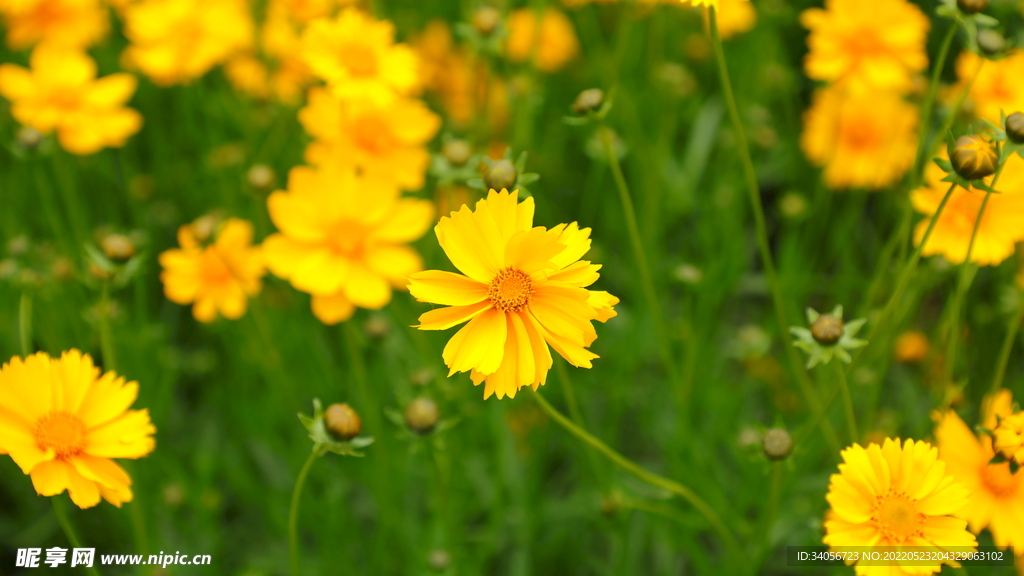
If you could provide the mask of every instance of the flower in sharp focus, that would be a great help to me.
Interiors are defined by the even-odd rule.
[[[141,71],[156,83],[163,86],[190,82],[237,53],[248,51],[253,44],[254,26],[249,8],[245,0],[142,0],[125,8],[125,34],[131,43],[123,53],[124,63]]]
[[[429,227],[434,215],[432,202],[400,197],[398,190],[390,180],[366,174],[358,175],[353,168],[330,164],[318,168],[296,167],[289,174],[287,191],[276,191],[267,199],[270,216],[280,232],[272,235],[264,241],[263,248],[267,265],[274,274],[289,281],[297,289],[311,294],[313,314],[324,323],[332,324],[349,319],[356,308],[380,309],[390,302],[393,288],[404,288],[409,275],[422,269],[422,258],[408,243],[421,237]]]
[[[13,50],[19,50],[38,44],[58,45],[83,49],[100,41],[105,37],[109,29],[109,17],[105,6],[98,0],[0,0],[0,15],[6,28],[6,45]]]
[[[444,330],[467,322],[444,347],[443,358],[451,374],[469,371],[475,386],[485,382],[484,397],[513,397],[522,386],[537,388],[544,383],[552,362],[549,345],[574,366],[590,368],[596,355],[587,350],[597,336],[591,320],[606,321],[617,314],[613,308],[619,299],[606,292],[585,289],[598,279],[600,266],[580,259],[590,249],[590,228],[580,229],[576,223],[559,225],[551,229],[533,225],[534,204],[532,197],[518,203],[518,192],[492,191],[471,210],[467,205],[441,219],[435,230],[439,243],[460,274],[434,270],[411,274],[409,290],[417,300],[446,306],[421,314],[418,327],[423,330]]]
[[[394,25],[388,21],[380,21],[355,8],[346,8],[334,19],[323,18],[312,21],[303,32],[301,52],[303,58],[315,75],[326,81],[331,90],[340,97],[357,97],[386,102],[395,95],[409,95],[419,87],[419,66],[415,52],[409,46],[394,43]]]
[[[810,30],[808,41],[810,50],[805,62],[806,73],[812,79],[833,82],[841,82],[855,89],[885,89],[903,91],[910,89],[914,75],[925,70],[928,64],[925,39],[930,26],[929,18],[915,5],[905,0],[826,0],[824,8],[809,8],[800,15],[801,24]]]
[[[442,121],[422,101],[410,98],[395,98],[385,103],[367,99],[341,99],[321,87],[309,90],[309,104],[299,111],[299,119],[306,131],[316,139],[306,149],[306,160],[315,165],[334,164],[349,165],[374,177],[392,179],[402,189],[415,190],[422,188],[430,157],[426,145],[439,130]]]
[[[791,326],[790,331],[797,339],[793,345],[809,354],[807,369],[812,368],[820,363],[827,364],[835,357],[846,363],[852,363],[852,358],[848,351],[866,346],[868,342],[854,337],[866,322],[866,318],[843,323],[843,307],[838,304],[831,313],[821,314],[809,307],[806,312],[809,328]]]
[[[1024,464],[1024,412],[1019,412],[1005,416],[999,423],[992,433],[994,448],[1004,457],[1013,461],[1020,465]]]
[[[946,463],[955,480],[970,490],[969,502],[955,514],[967,520],[970,528],[976,534],[987,528],[991,532],[995,545],[1000,547],[1013,546],[1019,551],[1024,545],[1024,469],[1012,473],[1009,462],[990,463],[996,454],[992,444],[992,437],[987,434],[975,434],[952,409],[933,416],[937,423],[934,434],[938,445],[940,458]],[[993,396],[987,396],[983,402],[981,426],[989,430],[995,428],[998,420],[1012,414],[1012,396],[1010,391],[1004,389]]]
[[[71,349],[56,360],[41,352],[25,358],[15,357],[0,368],[0,453],[8,453],[25,474],[30,475],[37,493],[44,496],[54,496],[67,490],[73,502],[81,508],[95,506],[102,498],[116,506],[132,500],[131,478],[112,458],[142,458],[154,449],[154,428],[147,410],[128,410],[138,394],[138,383],[130,382],[112,372],[101,373],[90,356]]]
[[[62,147],[75,154],[92,154],[106,147],[120,147],[126,143],[126,139],[140,130],[143,119],[138,112],[124,106],[136,90],[136,78],[130,74],[118,73],[98,78],[96,64],[89,56],[79,50],[43,45],[33,50],[30,60],[30,70],[11,64],[0,64],[0,94],[12,102],[12,114],[16,120],[45,134],[55,132]]]
[[[959,176],[968,181],[981,179],[993,175],[999,166],[999,157],[994,144],[983,137],[978,135],[965,135],[956,139],[950,158],[951,164]]]
[[[997,185],[1003,193],[991,194],[985,211],[980,221],[971,257],[973,263],[984,266],[997,265],[1014,254],[1016,242],[1024,240],[1024,159],[1015,155],[1007,158]],[[944,208],[922,253],[924,256],[941,255],[954,264],[961,264],[964,260],[985,195],[984,191],[972,189],[966,190],[957,186]],[[926,216],[917,225],[915,232],[915,243],[921,243],[931,218],[936,211],[949,186],[943,179],[946,175],[942,168],[931,162],[924,173],[926,185],[912,192],[911,201],[916,211]],[[944,150],[939,156],[945,157]]]
[[[907,439],[901,446],[900,439],[886,438],[882,445],[872,443],[865,448],[857,444],[843,450],[839,473],[832,475],[827,496],[831,512],[824,525],[826,533],[823,542],[832,547],[859,546],[912,546],[935,551],[977,547],[977,540],[967,529],[967,521],[951,516],[968,504],[970,492],[950,475],[946,463],[938,459],[938,450],[926,442]],[[934,565],[906,567],[856,565],[856,574],[866,576],[899,576],[905,574],[930,574],[941,570],[941,563],[936,561]]]
[[[917,142],[918,110],[896,93],[888,91],[854,92],[836,86],[816,91],[811,107],[805,113],[801,147],[813,163],[824,167],[824,180],[830,188],[866,188],[876,190],[892,185],[901,179],[913,162]]]
[[[563,12],[549,8],[540,13],[531,9],[520,9],[512,12],[507,20],[508,34],[506,49],[507,58],[515,62],[525,62],[532,59],[539,70],[546,72],[556,72],[579,54],[579,43],[571,21]],[[537,33],[538,24],[541,32]]]
[[[229,319],[238,319],[246,313],[248,298],[259,293],[265,270],[260,248],[252,245],[254,227],[247,221],[230,217],[219,226],[214,240],[206,247],[201,244],[202,230],[196,230],[202,219],[191,225],[179,227],[178,238],[180,248],[168,250],[160,254],[159,261],[163,269],[160,276],[167,299],[182,305],[193,304],[193,317],[202,322],[212,322],[219,314]]]

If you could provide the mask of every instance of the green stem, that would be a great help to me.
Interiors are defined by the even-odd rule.
[[[367,372],[363,356],[358,344],[359,336],[354,323],[350,320],[343,323],[345,344],[351,365],[352,374],[356,384],[361,401],[366,406],[375,414],[370,418],[376,419],[375,404],[370,400],[369,392]]]
[[[928,92],[922,105],[921,120],[921,126],[918,144],[911,173],[911,184],[918,181],[923,164],[928,138],[928,130],[941,76],[950,48],[958,27],[958,23],[953,21],[944,39],[933,69]]]
[[[32,295],[28,290],[24,290],[21,295],[19,305],[19,336],[22,355],[26,358],[33,353],[32,340]]]
[[[843,396],[847,422],[852,443],[858,442],[860,438],[854,407],[848,381],[844,367],[837,362],[836,364],[836,370],[839,376],[839,383]]]
[[[560,380],[563,386],[563,390],[572,420],[580,426],[585,426],[581,413],[579,409],[573,386],[567,370],[561,361],[555,361],[556,369]]]
[[[766,278],[770,288],[779,331],[785,334],[790,324],[786,313],[781,286],[776,270],[771,250],[759,186],[745,131],[738,109],[731,83],[723,46],[718,29],[716,7],[709,7],[710,30],[723,92],[735,134],[745,182],[754,219],[757,239]],[[816,394],[797,351],[789,338],[784,337],[787,356],[805,399],[814,414],[822,411],[820,400]],[[824,419],[819,419],[826,437],[837,453],[839,449],[838,442],[829,422]]]
[[[529,388],[532,395],[539,405],[549,416],[570,433],[602,454],[618,466],[645,482],[673,493],[688,501],[710,524],[734,554],[741,555],[741,550],[737,541],[716,512],[690,489],[680,483],[650,472],[623,456],[577,425],[549,404],[540,393]]]
[[[56,518],[64,533],[73,548],[82,548],[83,546],[76,533],[71,522],[66,509],[62,493],[50,498]],[[92,576],[100,576],[100,573],[96,567],[85,567],[86,572]]]
[[[297,530],[298,508],[301,494],[309,471],[314,461],[324,453],[323,449],[321,445],[317,445],[310,453],[300,471],[294,487],[291,499],[288,522],[289,540],[290,575],[295,576],[299,576],[299,550]]]
[[[1018,304],[1011,316],[1007,330],[1006,337],[1002,345],[995,375],[990,391],[991,395],[997,393],[1002,387],[1007,369],[1008,363],[1022,323],[1022,308],[1024,308],[1024,304]],[[1018,302],[1024,303],[1024,291],[1018,289]]]
[[[111,313],[110,284],[110,280],[104,280],[101,291],[101,296],[99,304],[99,326],[101,351],[103,358],[103,366],[106,371],[116,371],[116,351],[112,331],[110,319]]]
[[[598,127],[598,132],[611,168],[623,208],[623,215],[640,276],[641,285],[648,303],[657,338],[659,351],[667,375],[672,382],[676,382],[676,369],[671,357],[671,352],[667,340],[663,317],[640,234],[631,193],[625,180],[621,166],[613,147],[610,130],[601,123]]]
[[[766,556],[769,550],[770,544],[771,529],[774,523],[777,513],[781,497],[781,491],[783,471],[783,464],[780,460],[772,463],[772,468],[769,492],[769,497],[761,530],[759,559],[758,566],[760,566],[760,560]]]

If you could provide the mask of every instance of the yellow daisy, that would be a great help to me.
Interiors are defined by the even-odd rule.
[[[430,157],[426,145],[436,134],[442,122],[422,101],[411,98],[397,98],[385,102],[366,99],[341,99],[323,88],[313,88],[309,90],[308,105],[299,111],[299,119],[308,133],[316,139],[306,150],[306,160],[314,165],[331,164],[351,165],[377,178],[391,178],[403,189],[414,190],[422,188]]]
[[[332,324],[346,320],[354,313],[355,307],[378,309],[390,302],[393,288],[404,288],[408,274],[422,270],[422,258],[408,243],[421,237],[428,229],[434,213],[432,204],[427,201],[400,197],[398,190],[390,180],[357,174],[351,167],[329,164],[318,168],[296,167],[289,174],[288,191],[276,191],[267,199],[270,216],[280,232],[270,236],[262,243],[267,266],[276,276],[289,280],[296,289],[312,294],[312,311],[323,323]]]
[[[311,21],[302,34],[302,56],[314,74],[326,81],[337,96],[367,98],[384,102],[395,95],[410,95],[418,86],[418,64],[415,52],[406,45],[394,43],[394,25],[388,21],[380,21],[355,8],[346,8],[334,20],[323,18]]]
[[[14,357],[0,368],[0,450],[9,454],[24,473],[30,475],[37,493],[44,496],[54,496],[67,490],[73,502],[83,509],[98,504],[101,497],[116,506],[132,500],[131,478],[112,458],[142,458],[154,449],[154,428],[147,410],[129,410],[138,393],[138,384],[117,376],[114,372],[101,373],[90,356],[71,349],[55,360],[42,351],[26,358]]]
[[[1011,475],[1009,463],[989,464],[995,454],[989,434],[975,434],[954,411],[949,410],[936,417],[938,422],[935,431],[940,457],[947,465],[951,475],[971,492],[968,503],[955,514],[968,521],[971,531],[978,533],[987,528],[991,531],[995,544],[1000,547],[1013,546],[1018,550],[1024,547],[1024,470]],[[998,418],[1011,414],[1012,396],[1008,390],[1002,390],[995,396],[986,397],[983,407],[982,427],[993,429]]]
[[[1001,454],[1019,464],[1024,464],[1024,412],[1019,412],[1005,416],[994,430],[993,435],[994,448]],[[1024,522],[1024,514],[1019,518]],[[1024,523],[1021,523],[1022,529],[1024,529]]]
[[[913,76],[927,68],[926,36],[930,26],[929,18],[916,6],[905,0],[826,0],[824,9],[812,8],[804,11],[800,18],[801,24],[810,30],[808,38],[809,52],[805,61],[806,75],[816,80],[847,83],[855,89],[866,88],[891,89],[905,91],[911,87]]]
[[[720,37],[724,40],[749,31],[755,27],[757,20],[757,13],[753,3],[748,0],[718,0],[717,10],[716,14]],[[712,5],[712,0],[704,0],[708,5]],[[702,0],[697,0],[693,3],[698,6]]]
[[[974,78],[969,95],[969,102],[973,105],[974,116],[996,123],[1001,121],[1000,111],[1010,114],[1014,111],[1024,109],[1024,51],[1014,50],[1007,57],[996,60],[983,59],[974,53],[966,50],[957,58],[956,69],[959,81],[958,86],[951,92],[958,98],[965,86]]]
[[[915,154],[917,141],[918,109],[893,92],[851,93],[840,85],[815,92],[812,106],[805,113],[801,147],[813,163],[824,167],[824,179],[829,188],[856,188],[879,189],[894,184],[909,170]]]
[[[484,396],[513,397],[522,386],[537,388],[544,383],[552,362],[548,344],[574,366],[590,368],[592,360],[598,357],[587,349],[597,337],[591,320],[605,321],[617,314],[613,308],[619,299],[606,292],[585,289],[598,279],[600,266],[579,259],[590,249],[590,228],[580,229],[576,223],[559,225],[551,229],[533,226],[534,203],[531,197],[518,204],[518,192],[492,191],[471,210],[466,206],[441,219],[435,230],[439,243],[455,267],[465,275],[433,270],[410,275],[409,291],[420,301],[447,306],[420,315],[418,328],[425,330],[444,330],[468,321],[449,341],[442,354],[451,374],[469,371],[475,385],[486,382]]]
[[[134,93],[137,85],[136,78],[130,74],[116,73],[97,79],[96,63],[84,52],[52,45],[41,45],[33,50],[30,60],[31,70],[12,64],[0,64],[0,94],[12,102],[12,114],[19,122],[44,134],[56,132],[58,141],[64,149],[75,154],[92,154],[106,147],[119,147],[124,145],[129,137],[141,129],[143,118],[137,111],[124,106]]]
[[[510,14],[507,21],[508,33],[506,48],[507,57],[514,62],[524,62],[532,58],[537,68],[545,72],[554,72],[560,69],[579,54],[579,43],[571,20],[563,13],[550,7],[540,14],[531,9],[519,9]],[[540,32],[537,33],[538,23]]]
[[[831,476],[827,497],[832,513],[826,521],[824,543],[833,547],[862,546],[896,547],[911,546],[945,550],[955,547],[977,547],[976,539],[967,529],[967,521],[950,516],[967,505],[970,492],[949,474],[945,463],[938,459],[938,450],[926,442],[907,439],[902,446],[899,440],[886,438],[882,446],[872,443],[865,448],[856,443],[842,452],[843,463],[839,465],[839,473]],[[855,566],[857,575],[899,575],[907,573],[926,574],[939,571],[942,565],[937,561],[934,566]]]
[[[992,194],[979,225],[971,260],[978,265],[997,265],[1014,254],[1016,242],[1024,240],[1024,160],[1013,154],[1007,160],[996,186],[1001,194]],[[925,256],[940,254],[952,263],[959,264],[964,261],[978,214],[986,192],[973,189],[969,191],[957,187],[945,207],[923,252]],[[926,172],[926,185],[912,193],[911,198],[915,210],[925,215],[915,230],[915,242],[919,243],[924,235],[930,220],[948,189],[949,184],[940,180],[947,175],[936,165],[930,162]],[[944,149],[939,155],[945,157]]]
[[[205,247],[200,243],[201,235],[194,224],[182,226],[178,232],[179,249],[170,249],[160,254],[159,261],[163,269],[160,277],[168,300],[182,305],[193,304],[193,317],[202,322],[212,322],[219,314],[229,319],[238,319],[246,313],[248,297],[258,294],[261,288],[261,279],[265,272],[262,256],[259,247],[252,245],[253,231],[251,222],[231,217],[221,225],[212,244]]]
[[[102,40],[109,30],[109,16],[107,10],[99,0],[0,0],[0,14],[3,18],[3,23],[7,30],[6,40],[7,46],[13,50],[19,50],[43,43],[68,47],[86,48]]]

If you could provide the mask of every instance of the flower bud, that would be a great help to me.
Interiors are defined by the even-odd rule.
[[[1024,464],[1024,412],[1018,412],[1001,419],[999,426],[993,431],[993,445],[996,451],[1008,459],[1014,460],[1019,464]]]
[[[471,19],[471,23],[475,30],[482,35],[488,36],[496,30],[501,21],[502,16],[500,11],[494,7],[486,6],[478,9],[473,15]]]
[[[984,10],[989,7],[989,0],[957,0],[957,5],[961,11],[967,14],[975,14]]]
[[[362,425],[360,417],[354,409],[345,403],[336,403],[329,406],[324,412],[324,419],[328,432],[335,438],[341,440],[349,440],[358,436],[361,431]]]
[[[582,115],[596,111],[601,107],[604,102],[604,91],[598,88],[593,88],[582,91],[576,98],[571,107],[573,112]]]
[[[428,398],[422,397],[418,397],[411,402],[405,410],[404,417],[406,425],[414,432],[421,435],[431,432],[437,423],[439,416],[439,411],[435,402]]]
[[[788,457],[792,451],[793,443],[792,437],[785,429],[777,428],[772,428],[765,432],[762,442],[762,447],[765,454],[770,460],[782,460]]]
[[[136,251],[136,247],[130,238],[122,234],[107,234],[100,242],[100,246],[105,256],[111,260],[117,262],[125,262],[135,255]]]
[[[504,159],[493,162],[485,168],[484,181],[487,188],[498,191],[505,189],[510,191],[514,188],[518,178],[517,170],[514,164],[510,160]]]
[[[442,153],[448,162],[455,166],[462,166],[469,160],[472,155],[472,148],[466,140],[460,139],[453,139],[446,142],[442,147]]]
[[[1006,118],[1005,125],[1006,134],[1009,140],[1017,144],[1024,144],[1024,113],[1018,111],[1011,114]]]
[[[247,178],[249,185],[258,190],[265,191],[273,187],[276,177],[274,170],[265,164],[258,164],[251,166],[247,173]]]
[[[428,557],[428,564],[435,570],[443,570],[451,564],[451,557],[450,553],[443,549],[438,548],[430,551]]]
[[[993,145],[977,135],[965,135],[956,140],[950,160],[957,173],[962,177],[968,180],[977,180],[992,175],[998,167],[998,155]]]
[[[983,28],[978,31],[977,38],[978,45],[982,52],[988,55],[996,55],[1002,53],[1006,47],[1006,42],[1004,37],[997,31]]]
[[[843,334],[844,326],[844,322],[839,318],[831,314],[821,314],[813,323],[810,328],[812,337],[820,344],[825,345],[832,345],[839,341]]]
[[[365,322],[363,328],[367,337],[374,339],[379,339],[385,337],[388,333],[390,329],[390,324],[387,319],[379,315],[371,315]]]
[[[16,140],[18,144],[27,149],[34,149],[39,146],[42,141],[42,134],[35,128],[27,126],[23,126],[16,132]]]

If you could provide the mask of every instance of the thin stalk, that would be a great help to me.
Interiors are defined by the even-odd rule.
[[[1011,316],[1007,330],[1006,337],[1002,345],[995,375],[989,394],[994,394],[999,391],[1002,387],[1007,369],[1008,363],[1022,323],[1022,309],[1024,305],[1018,305]],[[1024,291],[1018,290],[1018,301],[1024,301]]]
[[[657,338],[659,351],[665,371],[672,382],[676,382],[676,367],[672,360],[660,306],[654,286],[638,225],[631,193],[625,179],[617,156],[614,151],[609,129],[601,123],[598,127],[598,132],[611,168],[623,208],[623,215],[640,276],[641,285],[648,303]]]
[[[299,558],[299,549],[297,531],[298,509],[301,494],[309,471],[314,461],[324,453],[322,446],[318,445],[311,451],[300,471],[294,487],[291,499],[288,522],[289,542],[290,576],[298,576],[300,567]]]
[[[856,417],[849,385],[844,367],[836,361],[836,371],[839,376],[839,386],[843,395],[844,404],[849,431],[852,443],[858,442],[860,438]]]
[[[563,390],[569,410],[570,416],[574,422],[581,426],[585,426],[581,413],[579,409],[573,386],[567,370],[561,361],[554,362],[560,380],[563,386]]]
[[[356,384],[361,401],[374,413],[371,418],[376,419],[375,407],[369,396],[368,380],[365,362],[361,351],[358,345],[358,337],[357,330],[354,323],[350,320],[342,323],[344,330],[344,339],[351,366],[353,378],[356,380]]]
[[[781,286],[776,270],[771,250],[759,186],[745,130],[738,109],[731,83],[723,46],[718,28],[716,7],[708,7],[709,19],[709,26],[724,97],[735,134],[745,182],[752,211],[754,215],[756,235],[766,278],[770,288],[779,332],[785,334],[790,324],[786,313]],[[788,358],[806,401],[814,414],[819,414],[822,410],[820,401],[803,366],[798,353],[789,338],[783,337]],[[829,422],[824,419],[820,419],[823,431],[835,451],[839,451],[838,442]]]
[[[680,483],[648,471],[614,450],[582,428],[578,426],[548,403],[540,393],[529,388],[530,392],[541,408],[556,422],[569,432],[602,454],[618,466],[642,480],[654,486],[676,494],[688,502],[704,517],[734,554],[742,555],[738,542],[716,512],[690,489]]]
[[[64,533],[73,548],[83,548],[82,543],[75,531],[66,510],[63,495],[59,494],[50,498],[56,518]],[[85,568],[86,572],[92,576],[100,576],[100,573],[95,566]]]
[[[104,280],[101,291],[101,295],[99,305],[99,326],[101,351],[103,358],[103,366],[106,371],[116,371],[116,348],[114,343],[110,319],[111,314],[110,284],[110,280]]]
[[[769,492],[769,496],[762,527],[761,525],[759,560],[758,565],[760,565],[760,560],[766,556],[769,550],[771,530],[777,514],[781,496],[781,492],[783,471],[783,462],[777,461],[772,463],[772,468]]]
[[[23,356],[27,358],[33,352],[32,341],[32,295],[28,290],[24,290],[21,295],[19,305],[19,336],[21,352]]]
[[[928,91],[925,99],[922,104],[921,125],[918,144],[915,155],[913,168],[910,175],[912,184],[918,180],[923,163],[928,137],[928,129],[938,89],[940,79],[950,48],[958,27],[958,22],[953,22],[944,38],[933,69]]]

